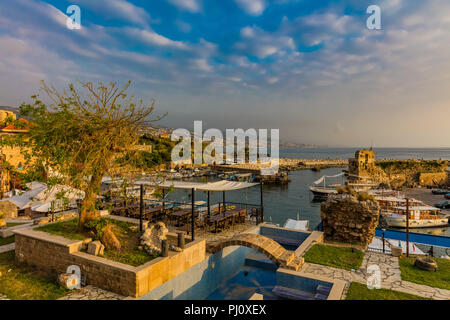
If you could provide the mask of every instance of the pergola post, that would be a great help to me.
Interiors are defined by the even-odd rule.
[[[165,190],[163,187],[162,192],[162,211],[164,214],[165,208]]]
[[[210,191],[207,191],[207,211],[208,221],[210,218],[210,212],[211,214],[210,207]]]
[[[192,204],[192,208],[191,223],[192,241],[196,240],[195,239],[195,219],[194,215],[195,199],[195,190],[193,187],[191,191]]]
[[[223,200],[224,214],[226,211],[226,202],[225,195],[225,191],[223,191]]]
[[[409,257],[409,224],[410,216],[409,218],[410,213],[409,208],[409,198],[406,198],[406,256]]]
[[[263,193],[263,182],[261,178],[260,187],[260,209],[261,221],[259,222],[264,222],[264,210]]]
[[[144,202],[143,204],[144,187],[142,183],[140,186],[140,200],[139,217],[139,227],[141,233],[143,230],[143,212]]]

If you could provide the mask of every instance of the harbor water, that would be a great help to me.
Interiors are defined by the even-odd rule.
[[[315,229],[321,221],[320,214],[320,203],[313,201],[313,197],[308,187],[315,181],[324,175],[331,176],[341,173],[344,168],[328,168],[317,172],[310,170],[302,170],[289,172],[289,176],[292,182],[286,185],[263,185],[264,216],[266,221],[277,224],[284,225],[287,219],[296,219],[298,214],[299,219],[304,220],[310,220],[310,229]],[[226,192],[226,201],[252,204],[256,205],[260,203],[260,187],[256,186],[252,188],[236,191]],[[438,235],[450,236],[450,231],[449,227],[438,228],[414,229],[414,232]],[[188,205],[190,202],[190,191],[176,190],[169,195],[170,199],[186,202]],[[217,203],[222,201],[222,192],[216,192],[211,195],[211,203]],[[195,196],[196,201],[207,200],[206,192],[198,191]],[[342,181],[335,181],[339,183]]]

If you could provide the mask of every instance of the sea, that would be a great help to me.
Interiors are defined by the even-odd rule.
[[[288,185],[263,185],[264,220],[283,226],[287,219],[293,219],[310,220],[310,229],[314,229],[320,224],[320,203],[314,201],[308,187],[315,181],[325,175],[332,176],[340,173],[346,168],[328,168],[317,172],[306,170],[293,171],[289,173],[291,181]],[[374,148],[376,159],[393,159],[402,160],[407,159],[450,160],[450,148],[438,149]],[[304,148],[300,149],[290,149],[280,150],[280,157],[318,159],[344,159],[353,157],[357,148]],[[226,201],[253,204],[260,204],[260,186],[243,190],[226,192]],[[417,229],[413,232],[450,236],[450,228]],[[169,197],[190,203],[190,192],[177,190]],[[222,193],[211,194],[211,203],[216,203],[222,201]],[[206,200],[206,193],[197,191],[195,200]]]
[[[375,158],[379,160],[384,159],[391,159],[402,160],[413,159],[436,160],[450,160],[450,148],[373,148],[375,154]],[[354,157],[356,151],[362,148],[285,148],[280,150],[280,157],[283,158],[319,159],[346,159]]]

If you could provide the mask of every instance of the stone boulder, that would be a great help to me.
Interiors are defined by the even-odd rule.
[[[66,289],[71,290],[80,288],[80,281],[81,279],[74,274],[70,273],[65,273],[58,275],[58,280],[57,278],[58,283]]]
[[[104,251],[105,247],[100,241],[93,241],[87,244],[87,253],[96,256],[103,256]]]
[[[321,214],[324,236],[326,240],[340,242],[358,244],[366,248],[371,242],[374,236],[379,220],[379,214],[380,208],[377,202],[373,200],[359,201],[352,195],[342,195],[330,196],[326,202],[322,203],[321,208]]]
[[[166,226],[163,222],[159,222],[155,224],[148,227],[143,234],[140,239],[140,244],[145,251],[151,255],[157,255],[161,254],[161,241],[167,239],[168,228]]]
[[[111,250],[116,250],[116,251],[121,249],[121,245],[119,240],[117,238],[112,230],[111,225],[107,225],[103,230],[103,235],[101,241],[104,245],[106,249]]]

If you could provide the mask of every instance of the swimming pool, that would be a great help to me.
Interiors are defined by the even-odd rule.
[[[164,282],[159,286],[145,295],[140,299],[156,300],[247,300],[255,293],[262,295],[265,300],[277,299],[281,297],[286,299],[326,299],[325,295],[317,296],[321,288],[325,287],[331,290],[332,284],[301,276],[297,273],[290,273],[281,269],[265,255],[245,246],[228,246],[214,254],[209,255],[202,261],[171,280]],[[275,240],[283,240],[282,245],[293,251],[308,237],[309,233],[301,232],[274,227],[262,226],[255,229],[251,232],[262,234]]]
[[[276,284],[276,272],[244,265],[228,280],[222,284],[208,296],[207,295],[206,300],[248,300],[255,293],[262,294],[265,300],[272,300],[277,298],[272,292]]]

